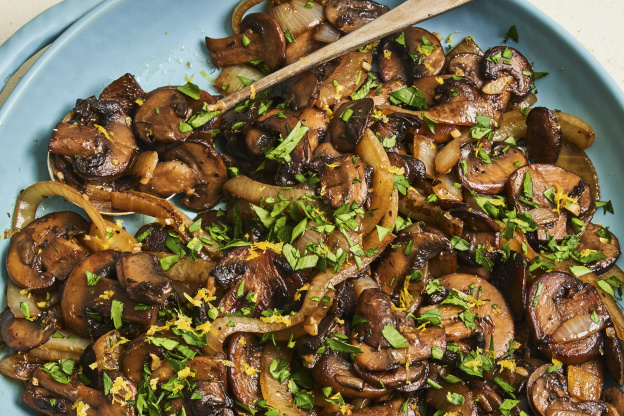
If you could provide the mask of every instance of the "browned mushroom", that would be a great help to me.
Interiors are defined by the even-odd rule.
[[[223,307],[223,313],[233,313],[245,306],[255,304],[255,308],[250,312],[249,316],[254,317],[259,316],[262,311],[275,305],[281,309],[291,305],[294,292],[299,288],[290,288],[286,282],[293,273],[289,263],[273,251],[244,247],[240,247],[233,250],[221,260],[210,273],[214,277],[217,288],[228,290],[219,303],[219,307]],[[239,295],[241,284],[243,293],[254,293],[254,302],[250,301],[248,297]]]
[[[391,35],[381,40],[379,44],[381,58],[379,60],[379,69],[381,77],[385,82],[396,78],[408,83],[412,83],[419,78],[436,75],[440,73],[445,63],[444,52],[439,40],[432,34],[424,29],[416,27],[411,27],[400,33]]]
[[[448,60],[448,72],[455,75],[470,78],[480,90],[484,82],[480,74],[480,68],[482,56],[472,53],[458,53]]]
[[[331,353],[323,356],[314,367],[313,372],[314,377],[317,382],[324,386],[331,386],[333,392],[338,392],[347,397],[354,397],[375,398],[383,396],[388,392],[384,389],[367,383],[356,375],[351,364],[343,358],[335,354]]]
[[[553,164],[557,162],[561,147],[561,128],[555,116],[551,111],[544,107],[535,107],[529,113],[526,120],[527,128],[526,134],[527,146],[527,152],[530,159],[537,163]]]
[[[180,131],[180,123],[188,120],[192,113],[191,98],[182,93],[175,87],[168,86],[159,88],[150,92],[145,96],[144,101],[137,111],[134,117],[134,127],[140,139],[149,144],[156,142],[163,143],[178,141],[188,137],[191,132],[184,132]]]
[[[118,103],[122,106],[124,113],[130,115],[133,111],[139,105],[137,101],[142,99],[145,93],[132,74],[127,73],[122,76],[107,86],[102,92],[99,97],[99,101],[114,101]]]
[[[363,207],[368,198],[369,187],[372,171],[371,167],[359,159],[356,160],[353,156],[339,156],[339,157],[328,159],[321,168],[319,174],[321,190],[320,192],[324,202],[333,208],[336,209],[345,204],[354,202]]]
[[[228,368],[228,379],[233,394],[239,402],[246,406],[255,407],[257,402],[263,399],[260,386],[260,379],[259,375],[260,363],[260,358],[262,350],[257,340],[253,334],[236,334],[231,338],[229,349],[228,358],[234,365]]]
[[[590,220],[592,213],[592,195],[589,187],[578,175],[553,165],[543,164],[530,164],[516,170],[510,177],[507,188],[509,197],[517,211],[523,213],[532,209],[531,204],[535,204],[539,207],[556,210],[554,221],[545,225],[541,225],[537,232],[537,240],[541,242],[548,242],[547,232],[559,242],[566,233],[566,221],[568,215],[573,215],[585,220]]]
[[[576,250],[582,253],[590,254],[596,252],[601,252],[604,256],[603,258],[585,263],[586,267],[590,268],[594,272],[600,274],[604,273],[611,268],[619,257],[621,253],[619,242],[616,236],[609,232],[607,228],[595,224],[589,223],[579,236],[579,243]]]
[[[86,232],[89,224],[79,215],[72,212],[56,212],[44,216],[34,221],[12,237],[6,261],[7,272],[12,281],[19,287],[37,292],[44,291],[51,286],[58,280],[65,280],[75,265],[88,255],[88,251],[77,242],[76,237],[80,236]]]
[[[373,275],[382,290],[389,294],[406,289],[405,279],[413,279],[415,283],[406,283],[410,286],[408,289],[415,303],[408,305],[402,303],[400,307],[408,307],[411,311],[418,306],[420,299],[419,293],[428,277],[435,278],[457,271],[457,256],[448,239],[443,234],[426,232],[416,233],[405,232],[399,235],[391,244],[374,270]],[[422,281],[417,277],[422,275]]]
[[[498,46],[488,50],[481,61],[481,76],[488,80],[496,80],[502,76],[509,75],[513,77],[514,82],[510,87],[513,100],[518,101],[524,97],[531,91],[534,80],[533,71],[529,62],[520,52],[513,48],[504,46]]]
[[[170,279],[164,275],[159,261],[157,257],[148,253],[122,253],[116,265],[117,278],[130,297],[136,301],[154,304],[162,305],[171,292],[172,288]]]
[[[225,66],[246,63],[251,60],[262,59],[269,70],[273,71],[279,68],[285,55],[286,41],[282,28],[273,17],[265,13],[252,13],[245,16],[241,23],[240,33],[226,38],[218,39],[206,37],[206,45],[211,55],[212,63],[218,68]]]
[[[339,30],[344,33],[348,33],[361,27],[375,19],[389,10],[387,6],[383,5],[371,0],[329,0],[325,5],[325,14],[328,21]]]
[[[499,245],[500,237],[500,228],[496,221],[479,209],[475,209],[470,207],[466,204],[461,203],[448,210],[449,213],[463,222],[462,238],[467,241],[470,245],[467,249],[457,250],[458,258],[463,262],[471,266],[483,266],[479,260],[480,255],[477,254],[477,249],[486,258],[493,262]]]
[[[612,404],[620,415],[624,413],[624,392],[618,387],[609,387],[604,389],[602,393],[602,397],[607,403]]]
[[[153,173],[153,177],[145,188],[151,193],[162,196],[168,196],[174,193],[185,192],[181,200],[182,204],[187,208],[197,211],[211,208],[217,203],[220,197],[221,187],[227,180],[227,171],[223,160],[213,147],[200,139],[189,139],[181,143],[173,144],[165,150]]]
[[[523,321],[525,314],[527,276],[526,267],[521,253],[511,251],[510,256],[506,261],[497,261],[492,272],[491,278],[494,285],[505,297],[516,322]]]
[[[451,412],[464,415],[465,416],[477,416],[477,408],[475,398],[472,392],[465,382],[461,381],[454,383],[443,381],[440,384],[441,388],[430,388],[427,392],[427,404],[440,411]],[[447,397],[458,397],[453,395],[457,395],[462,397],[463,399],[461,404],[452,403],[452,401],[447,399]]]
[[[111,330],[114,324],[117,330],[123,327],[121,319],[140,325],[151,325],[156,323],[158,306],[153,306],[148,309],[134,307],[140,304],[129,297],[118,281],[114,280],[116,264],[121,253],[111,250],[93,253],[75,267],[66,282],[61,303],[63,318],[66,326],[82,337],[99,336]],[[119,313],[116,325],[112,320],[112,306],[114,300],[121,304],[122,309]]]
[[[320,82],[317,74],[312,71],[308,71],[282,82],[274,86],[270,92],[271,97],[278,97],[284,100],[288,108],[294,111],[306,109],[314,105],[318,98],[320,92],[319,89]]]
[[[46,316],[36,320],[24,318],[16,318],[10,309],[5,310],[0,319],[0,333],[4,342],[12,349],[18,351],[28,351],[46,342],[56,331],[58,326],[54,319]]]
[[[121,177],[130,166],[133,161],[137,150],[136,139],[132,129],[128,124],[124,107],[116,101],[94,101],[92,106],[97,115],[96,120],[87,124],[71,124],[67,118],[60,122],[54,130],[48,146],[50,153],[71,158],[74,172],[83,179],[101,182],[114,180]]]
[[[329,125],[329,130],[331,137],[333,147],[339,152],[352,153],[362,138],[368,122],[369,117],[373,109],[373,100],[369,98],[347,102],[341,105],[337,110]]]
[[[528,162],[523,152],[520,148],[501,143],[493,145],[488,141],[481,142],[477,143],[470,143],[462,147],[461,154],[461,158],[457,168],[457,174],[461,184],[470,190],[485,194],[497,194],[504,191],[511,174],[520,167],[525,166]]]
[[[564,273],[554,272],[542,276],[533,282],[527,293],[526,302],[526,316],[534,339],[538,344],[538,348],[546,354],[566,363],[572,364],[582,362],[594,357],[599,352],[597,347],[601,342],[600,331],[605,327],[609,317],[607,310],[593,286],[584,284],[570,275]]]

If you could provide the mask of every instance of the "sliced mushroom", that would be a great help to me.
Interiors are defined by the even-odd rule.
[[[601,341],[600,332],[605,326],[609,318],[607,310],[593,286],[584,284],[570,275],[564,273],[554,272],[542,276],[533,282],[527,293],[526,302],[526,315],[533,338],[537,343],[540,350],[565,363],[573,364],[581,362],[594,357],[598,352],[598,346]]]
[[[152,370],[156,370],[159,366],[159,362],[164,359],[164,349],[155,345],[148,340],[146,335],[144,334],[136,338],[126,345],[121,362],[121,369],[124,375],[133,381],[138,384],[143,379],[145,365]]]
[[[99,97],[99,101],[114,101],[118,103],[122,106],[124,114],[130,115],[138,105],[137,100],[141,100],[145,93],[132,74],[127,73],[122,76],[107,86],[102,92]]]
[[[349,33],[365,25],[388,11],[388,7],[371,0],[329,0],[325,6],[325,14],[328,21],[339,30],[344,33]]]
[[[508,194],[516,210],[521,213],[529,211],[532,207],[521,201],[520,197],[537,204],[541,207],[551,209],[557,209],[560,218],[551,225],[540,227],[537,232],[537,239],[541,242],[547,242],[547,231],[559,241],[563,238],[565,234],[567,215],[573,215],[586,220],[591,219],[592,195],[590,189],[587,185],[578,175],[553,165],[543,164],[530,164],[516,170],[510,177],[508,184]],[[532,192],[532,200],[528,197],[530,193],[525,191],[524,183],[528,181],[529,176],[533,185],[527,187]],[[548,190],[552,190],[554,196],[552,197],[555,202],[559,201],[558,205],[550,201],[544,193]],[[553,229],[560,231],[553,233]]]
[[[375,288],[371,288],[363,291],[358,298],[356,306],[356,313],[364,318],[367,322],[361,323],[353,328],[353,331],[357,333],[360,340],[374,347],[389,347],[390,345],[382,334],[382,329],[388,325],[397,326],[398,320],[394,311],[394,306],[389,295],[380,289]]]
[[[222,288],[228,291],[219,302],[219,306],[223,308],[224,313],[233,313],[245,306],[249,306],[249,301],[244,297],[238,297],[239,287],[243,283],[243,293],[253,292],[255,296],[255,307],[249,316],[256,317],[264,310],[274,305],[282,309],[291,305],[293,294],[285,281],[293,272],[288,263],[281,257],[271,250],[264,250],[247,247],[240,247],[233,250],[218,263],[210,273],[215,279],[215,283],[218,288]]]
[[[436,80],[439,84],[435,87],[433,99],[433,105],[438,105],[446,103],[464,101],[475,101],[481,99],[481,95],[477,86],[469,77],[460,77],[452,76],[446,78],[440,83]]]
[[[614,328],[608,327],[605,331],[604,342],[603,346],[604,352],[605,364],[610,373],[613,377],[614,381],[620,386],[624,386],[624,350],[616,333]]]
[[[352,153],[362,138],[368,123],[369,117],[373,109],[374,104],[373,100],[369,98],[359,100],[346,102],[337,109],[335,115],[330,122],[329,126],[329,130],[333,147],[339,152]]]
[[[318,362],[313,370],[314,379],[323,386],[331,386],[334,392],[338,392],[347,397],[377,398],[388,394],[385,389],[375,387],[367,383],[356,375],[350,363],[336,354],[331,353],[323,356]]]
[[[272,72],[279,68],[285,55],[286,41],[282,28],[273,17],[265,13],[250,13],[242,20],[239,34],[221,39],[206,37],[205,41],[212,58],[212,63],[218,68],[225,66],[246,63],[251,60],[261,59]]]
[[[561,147],[561,128],[555,116],[551,111],[544,107],[536,107],[531,110],[526,119],[527,129],[526,135],[528,156],[536,163],[554,164],[558,159]]]
[[[347,203],[357,203],[360,207],[364,205],[368,198],[369,187],[372,171],[371,167],[359,159],[355,160],[353,156],[339,156],[339,157],[328,159],[321,169],[319,175],[321,188],[320,192],[324,202],[328,205],[335,209]]]
[[[448,210],[450,214],[463,221],[463,229],[461,235],[471,246],[466,250],[457,250],[458,258],[463,262],[471,266],[481,266],[478,260],[477,249],[485,257],[493,262],[496,256],[500,241],[500,228],[496,221],[479,209],[470,208],[467,204],[459,204]]]
[[[513,48],[504,46],[498,46],[488,50],[481,61],[481,76],[487,80],[495,80],[502,76],[511,75],[514,79],[514,83],[509,87],[512,94],[512,99],[516,101],[520,100],[530,92],[534,81],[533,70],[529,62],[520,52]]]
[[[426,169],[424,163],[420,160],[410,155],[406,155],[393,152],[389,152],[387,153],[391,166],[395,167],[399,169],[403,169],[405,178],[407,179],[411,186],[415,186],[426,179]]]
[[[457,169],[457,174],[462,185],[470,190],[485,194],[497,194],[504,191],[511,174],[520,167],[525,166],[528,162],[524,153],[520,148],[504,144],[496,144],[492,146],[490,142],[478,143],[470,143],[463,146],[461,152],[461,159]]]
[[[395,389],[404,392],[412,392],[421,389],[426,382],[429,372],[428,361],[410,363],[409,368],[405,366],[401,366],[392,371],[371,371],[362,369],[356,364],[353,365],[354,372],[365,381],[371,385],[381,385],[388,389]]]
[[[316,40],[315,36],[316,32],[315,28],[297,35],[291,34],[295,38],[295,42],[288,42],[286,48],[283,64],[285,66],[289,65],[317,50],[324,46],[325,44]]]
[[[412,128],[418,128],[422,126],[422,119],[414,114],[397,112],[389,115],[374,123],[370,128],[380,140],[389,139],[393,137],[398,145],[402,144],[408,130]]]
[[[5,310],[0,319],[0,333],[4,342],[12,349],[18,351],[28,351],[48,341],[56,331],[58,326],[54,320],[47,317],[35,320],[31,320],[24,318],[16,318],[10,309]]]
[[[195,391],[199,392],[201,398],[194,398],[189,394],[187,399],[190,403],[192,414],[202,415],[209,414],[223,416],[234,416],[235,414],[232,408],[234,404],[232,400],[225,390],[225,386],[218,380],[207,381],[202,380],[197,382]]]
[[[439,384],[443,387],[441,389],[431,388],[427,391],[427,404],[440,411],[457,413],[466,416],[477,416],[477,408],[475,398],[472,392],[463,380],[456,383],[451,383],[443,381]],[[461,405],[452,403],[452,402],[446,398],[454,394],[459,395],[463,398],[463,402]]]
[[[516,322],[523,321],[525,314],[527,279],[526,267],[521,253],[512,251],[509,258],[505,261],[497,261],[492,272],[491,278],[494,285],[503,295],[507,300],[508,304]]]
[[[21,288],[37,292],[41,292],[52,286],[58,280],[65,280],[73,268],[77,264],[88,254],[87,250],[77,243],[75,237],[82,235],[88,229],[88,223],[79,215],[72,212],[55,212],[35,220],[18,233],[12,236],[6,262],[7,272],[12,281]],[[56,252],[57,241],[63,252]]]
[[[447,66],[448,72],[459,76],[466,77],[472,80],[479,90],[484,82],[480,74],[480,69],[482,56],[472,53],[459,53],[449,58]]]
[[[111,306],[114,299],[123,304],[121,315],[123,319],[129,322],[142,325],[153,325],[157,318],[158,306],[154,306],[146,310],[135,310],[135,306],[139,304],[128,296],[118,281],[114,280],[119,252],[108,250],[92,254],[75,267],[66,282],[61,303],[63,318],[66,326],[82,337],[100,336],[112,329],[111,314]],[[90,283],[86,272],[98,275],[99,279],[92,278]],[[93,313],[102,317],[101,323]]]
[[[164,275],[159,261],[157,257],[148,253],[122,253],[118,261],[116,267],[117,277],[120,283],[125,289],[129,296],[136,301],[154,304],[162,305],[170,294],[172,289],[170,279]]]
[[[32,373],[46,361],[18,353],[5,356],[5,357],[0,360],[0,372],[6,376],[23,381],[27,381],[32,378]]]
[[[611,233],[604,227],[591,223],[590,222],[579,236],[579,243],[575,251],[584,252],[591,249],[590,253],[597,251],[602,253],[605,257],[601,259],[585,263],[586,267],[590,268],[594,273],[601,274],[606,272],[615,264],[621,253],[619,242],[616,236]]]
[[[404,280],[410,277],[415,272],[420,271],[424,283],[429,277],[436,278],[456,271],[457,263],[457,256],[449,241],[445,236],[435,233],[423,232],[419,233],[403,233],[394,240],[384,254],[373,272],[374,277],[384,292],[391,294],[398,290],[404,290],[405,285]],[[422,288],[423,283],[409,289],[413,297],[418,298],[417,294]],[[437,269],[437,273],[429,273],[429,272]],[[430,262],[432,267],[429,269]],[[400,305],[404,307],[408,305]]]
[[[181,201],[186,208],[198,211],[208,209],[215,205],[219,200],[222,186],[227,180],[227,171],[223,160],[213,147],[205,142],[198,139],[189,139],[181,143],[171,145],[164,151],[149,183],[145,188],[148,192],[163,196],[167,196],[179,192],[186,192]]]
[[[602,398],[608,403],[612,404],[620,415],[624,414],[624,392],[618,387],[610,387],[603,390],[602,394]]]
[[[191,132],[182,132],[179,127],[181,122],[186,122],[192,113],[192,108],[190,104],[190,97],[188,98],[175,87],[162,87],[148,93],[145,97],[143,103],[137,111],[134,117],[134,126],[138,137],[145,142],[149,144],[154,143],[164,143],[173,142],[187,138]]]
[[[491,337],[486,337],[484,350],[494,349],[494,353],[498,359],[507,353],[509,346],[515,335],[513,317],[508,307],[504,298],[492,284],[477,276],[468,274],[456,273],[439,278],[441,285],[449,291],[453,290],[460,291],[466,294],[473,292],[473,297],[477,294],[482,293],[476,299],[482,300],[469,309],[472,313],[482,318],[490,317],[493,327],[493,333]],[[473,288],[477,288],[475,292]]]
[[[246,406],[255,407],[257,402],[263,399],[260,386],[260,378],[259,373],[262,349],[254,335],[248,333],[246,334],[237,334],[232,337],[229,348],[228,358],[234,365],[228,368],[228,379],[233,393],[237,400]]]
[[[436,75],[440,73],[445,63],[444,52],[439,40],[431,33],[422,28],[411,27],[400,33],[391,35],[381,40],[379,44],[380,51],[379,68],[382,79],[386,81],[396,78],[410,84],[423,77]]]
[[[320,82],[317,74],[312,71],[307,71],[295,77],[282,82],[276,85],[271,89],[270,93],[272,97],[278,97],[284,100],[288,108],[294,111],[307,109],[315,104],[320,92],[319,88]]]

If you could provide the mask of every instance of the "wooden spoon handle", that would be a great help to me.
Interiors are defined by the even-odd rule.
[[[406,0],[405,2],[362,27],[342,37],[336,41],[287,66],[220,100],[216,104],[209,106],[211,111],[220,110],[225,111],[251,96],[252,92],[260,92],[280,82],[343,54],[348,51],[352,50],[405,28],[459,7],[473,0]]]

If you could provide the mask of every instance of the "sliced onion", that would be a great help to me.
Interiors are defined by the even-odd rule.
[[[133,175],[137,175],[141,176],[140,183],[145,185],[149,182],[153,175],[154,170],[158,162],[158,153],[154,151],[147,151],[138,154],[135,159],[133,166],[129,170],[128,174]]]
[[[352,282],[354,291],[357,299],[365,289],[378,289],[379,285],[377,281],[367,274],[351,281]]]
[[[562,138],[575,144],[579,149],[584,150],[592,146],[595,137],[595,133],[591,126],[589,126],[586,122],[575,116],[561,112],[555,112],[554,114],[561,127]]]
[[[6,289],[7,305],[16,318],[24,318],[26,317],[21,308],[22,303],[28,305],[30,318],[37,318],[41,313],[36,301],[33,296],[25,289],[21,289],[17,286],[9,279],[6,280],[7,285]],[[26,293],[22,293],[23,290]]]
[[[436,159],[438,152],[438,148],[431,138],[418,134],[414,134],[413,139],[413,146],[412,150],[414,158],[418,159],[424,163],[425,167],[425,171],[427,178],[434,179],[436,172]]]
[[[314,39],[319,42],[330,43],[335,42],[341,36],[341,32],[338,31],[334,26],[327,22],[323,22],[317,27],[314,35]]]
[[[28,355],[32,357],[49,361],[57,361],[61,359],[70,359],[79,360],[83,352],[90,345],[90,340],[76,336],[76,335],[69,331],[63,330],[58,331],[65,337],[59,338],[52,337],[44,344],[29,351]]]
[[[516,138],[522,138],[526,136],[526,120],[524,115],[518,110],[514,110],[503,114],[501,122],[499,124],[499,128],[493,131],[493,141],[503,141],[512,136]]]
[[[458,183],[453,173],[448,173],[446,174],[438,175],[434,181],[433,189],[436,195],[441,199],[450,200],[461,201],[463,200],[462,189],[461,187],[456,187],[454,183]]]
[[[232,20],[232,27],[235,33],[238,34],[240,33],[240,27],[243,17],[248,10],[257,5],[265,1],[266,0],[241,0],[235,7],[233,11]]]
[[[300,309],[295,315],[289,317],[289,323],[274,323],[264,322],[260,319],[240,317],[219,318],[213,322],[211,331],[207,332],[207,345],[201,349],[204,354],[213,355],[218,352],[222,351],[224,341],[232,334],[238,332],[269,333],[292,327],[303,322],[318,306],[318,302],[312,299],[321,298],[327,294],[331,286],[335,286],[343,282],[359,270],[357,264],[345,264],[339,272],[335,274],[330,268],[325,272],[320,272],[311,280],[311,284]],[[384,240],[380,242],[376,233],[371,233],[364,238],[363,249],[365,253],[370,249],[376,250],[378,254],[362,258],[362,268],[368,267],[379,255],[394,237],[390,232]]]
[[[223,191],[225,195],[230,195],[238,197],[255,204],[259,204],[261,199],[272,198],[277,198],[279,193],[287,199],[292,199],[293,202],[301,198],[314,197],[314,192],[310,190],[298,189],[288,189],[278,186],[265,184],[254,180],[244,175],[237,175],[226,182],[223,187]],[[312,203],[315,201],[308,201]]]
[[[309,30],[320,24],[324,19],[323,7],[315,2],[306,0],[291,0],[287,1],[272,2],[269,10],[269,14],[276,19],[281,26],[285,33],[288,29],[296,38],[300,34]],[[306,7],[306,4],[311,5],[311,7]]]
[[[113,241],[117,244],[115,233],[109,240],[106,235],[107,227],[107,223],[90,200],[87,195],[82,194],[70,186],[61,182],[49,181],[44,181],[35,183],[24,190],[20,195],[16,204],[16,210],[13,221],[13,230],[16,231],[20,230],[35,219],[37,208],[42,201],[49,196],[58,195],[81,207],[92,221],[92,235],[97,246],[101,249],[107,249]],[[126,246],[127,241],[120,241],[118,246]]]
[[[532,107],[538,100],[537,95],[532,92],[525,97],[517,104],[517,107],[522,109]]]
[[[495,95],[502,94],[514,81],[514,77],[510,76],[502,76],[495,80],[485,83],[482,87],[482,92],[489,95]]]
[[[475,54],[481,56],[484,54],[481,48],[476,43],[472,37],[466,37],[446,55],[447,62],[454,56],[461,53],[470,53]]]
[[[366,129],[362,139],[356,147],[355,154],[360,157],[366,163],[373,167],[372,190],[372,195],[370,205],[370,209],[373,215],[366,215],[361,224],[361,232],[365,235],[373,231],[382,218],[388,211],[390,207],[389,201],[392,195],[394,184],[394,175],[389,171],[390,163],[387,154],[380,142],[375,135],[370,129]]]
[[[597,323],[593,321],[590,314],[581,314],[573,317],[564,322],[561,326],[559,326],[552,335],[552,341],[556,343],[576,341],[584,339],[596,333],[604,327],[604,323],[597,324]]]
[[[602,280],[614,276],[621,281],[624,281],[624,272],[617,265],[613,265],[612,268],[602,275],[598,276],[592,272],[579,277],[582,282],[593,285],[599,294],[608,311],[611,320],[614,325],[617,335],[620,340],[624,340],[624,315],[615,298],[606,292],[597,284],[597,280]]]
[[[191,219],[181,211],[171,202],[149,194],[131,191],[125,192],[111,192],[111,201],[112,207],[116,209],[138,213],[156,218],[163,223],[172,227],[184,244],[188,243],[193,237],[187,227],[193,223]],[[204,243],[202,251],[206,254],[212,257],[220,257],[217,244],[212,244]],[[196,233],[210,238],[205,231],[201,229]]]
[[[577,366],[570,365],[567,372],[568,388],[570,395],[579,399],[582,401],[590,401],[599,402],[603,386],[603,381],[600,376]]]
[[[600,200],[600,188],[597,173],[593,164],[585,152],[569,141],[563,141],[561,144],[561,148],[559,156],[557,160],[556,165],[579,175],[589,186],[594,200]]]
[[[194,260],[190,258],[180,258],[175,264],[163,273],[172,280],[178,282],[195,286],[200,286],[205,287],[214,285],[214,278],[210,276],[210,272],[216,265],[215,260],[203,259]],[[170,253],[155,252],[151,253],[160,259],[170,256]]]
[[[435,158],[435,168],[438,173],[444,174],[450,172],[457,164],[461,158],[461,148],[463,145],[472,141],[469,131],[462,133],[456,138],[446,144],[437,154]]]
[[[321,84],[319,90],[319,96],[316,105],[319,109],[325,109],[348,97],[356,91],[366,80],[366,76],[371,68],[372,56],[370,53],[358,52],[351,52],[344,55],[340,58],[340,63],[334,70]]]
[[[265,344],[262,352],[260,374],[260,385],[263,398],[266,400],[266,404],[272,408],[278,410],[280,414],[295,416],[305,416],[294,403],[292,394],[289,388],[289,378],[281,384],[277,378],[273,376],[270,370],[271,364],[276,360],[282,360],[287,363],[287,370],[290,370],[291,352],[285,348],[279,348],[269,342]]]
[[[528,211],[531,218],[539,225],[544,225],[552,223],[559,219],[559,215],[555,212],[553,212],[551,208],[540,207],[539,208],[535,208]]]
[[[259,70],[248,65],[231,65],[223,68],[223,69],[214,82],[214,87],[220,92],[227,96],[236,92],[245,87],[244,83],[241,79],[248,79],[256,81],[264,77],[264,74]],[[211,107],[209,111],[215,111]]]

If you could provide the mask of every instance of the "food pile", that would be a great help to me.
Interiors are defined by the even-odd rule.
[[[100,96],[84,99],[55,127],[49,144],[54,181],[34,184],[19,196],[7,262],[7,307],[0,320],[0,332],[6,345],[17,352],[0,360],[1,373],[25,382],[24,403],[44,415],[267,415],[271,416],[510,415],[624,415],[624,393],[617,387],[604,388],[606,377],[624,385],[624,318],[614,298],[624,284],[615,262],[621,253],[618,241],[606,226],[591,222],[596,210],[612,211],[611,203],[600,201],[599,184],[590,160],[583,151],[595,140],[592,128],[575,116],[533,105],[536,74],[528,58],[508,43],[484,51],[469,37],[445,54],[442,36],[415,26],[332,60],[266,91],[253,91],[250,99],[225,112],[210,109],[218,98],[190,83],[145,92],[129,73],[110,84]],[[227,95],[388,11],[371,0],[317,2],[292,0],[271,2],[270,14],[254,13],[241,17],[255,2],[243,2],[234,13],[236,36],[205,40],[215,66],[224,67],[214,86]],[[120,225],[101,217],[101,207],[156,217],[132,236]],[[89,219],[70,212],[56,212],[34,219],[38,204],[51,195],[61,195],[83,208]],[[199,212],[193,220],[165,198],[180,192],[185,207]],[[214,207],[223,198],[227,209]]]

